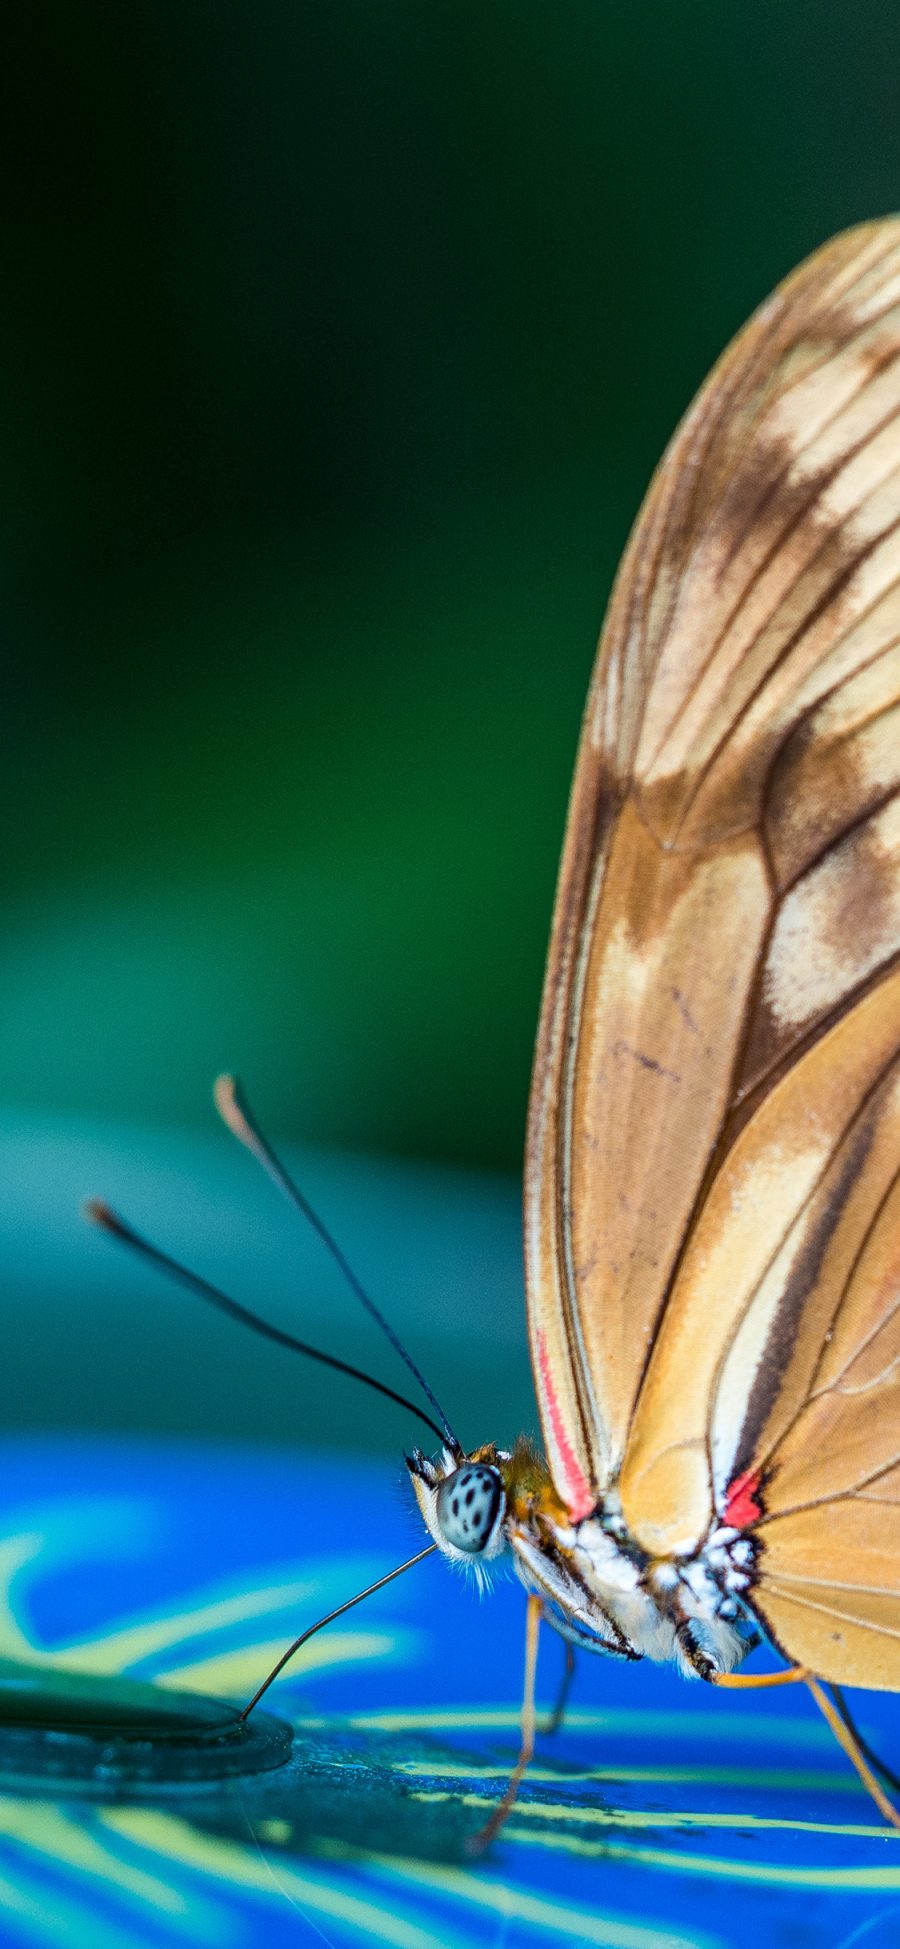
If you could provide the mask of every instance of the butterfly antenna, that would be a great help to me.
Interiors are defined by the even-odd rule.
[[[266,1338],[359,1381],[401,1406],[420,1420],[442,1441],[446,1432],[416,1403],[358,1368],[299,1339],[262,1318],[250,1309],[230,1298],[205,1279],[159,1249],[138,1233],[101,1200],[91,1200],[83,1207],[86,1218],[172,1280]]]
[[[240,1722],[246,1720],[274,1681],[299,1649],[318,1631],[408,1570],[429,1555],[438,1547],[432,1543],[353,1597],[341,1604],[304,1631],[284,1652],[251,1699],[238,1715]]]
[[[214,1085],[214,1098],[219,1114],[231,1132],[261,1165],[279,1189],[315,1230],[358,1300],[376,1323],[417,1381],[441,1425],[441,1437],[458,1457],[465,1452],[438,1400],[415,1362],[385,1317],[363,1287],[342,1250],[324,1222],[292,1179],[260,1129],[234,1077],[223,1074]]]

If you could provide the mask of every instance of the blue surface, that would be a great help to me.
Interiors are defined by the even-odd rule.
[[[0,1793],[0,1894],[3,1941],[125,1949],[125,1945],[391,1944],[403,1949],[609,1944],[611,1949],[759,1949],[759,1945],[881,1949],[900,1940],[900,1837],[888,1834],[800,1688],[734,1700],[646,1666],[633,1670],[582,1658],[565,1731],[543,1742],[523,1797],[489,1860],[470,1866],[461,1845],[503,1783],[515,1752],[524,1602],[516,1584],[503,1579],[484,1603],[443,1562],[430,1559],[312,1642],[308,1659],[269,1695],[274,1710],[298,1724],[298,1759],[283,1772],[204,1793],[176,1787],[151,1799],[52,1801],[30,1791]],[[244,1697],[267,1666],[271,1649],[416,1548],[421,1529],[390,1473],[371,1463],[162,1444],[99,1443],[89,1440],[8,1442],[1,1447],[0,1653]],[[854,1701],[864,1726],[888,1758],[897,1751],[900,1714],[894,1701],[868,1694]],[[560,1643],[547,1632],[542,1645],[540,1693],[551,1699],[563,1665]]]

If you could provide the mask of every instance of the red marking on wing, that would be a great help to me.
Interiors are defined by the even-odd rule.
[[[758,1471],[746,1471],[734,1479],[727,1492],[722,1517],[723,1522],[726,1526],[742,1529],[752,1527],[762,1515],[762,1508],[758,1498],[760,1475]]]
[[[596,1494],[582,1471],[569,1441],[560,1407],[551,1377],[549,1357],[544,1333],[538,1330],[536,1337],[539,1380],[544,1408],[550,1424],[557,1457],[563,1471],[564,1478],[562,1482],[554,1480],[555,1486],[568,1506],[573,1522],[579,1521],[593,1510],[596,1502]]]

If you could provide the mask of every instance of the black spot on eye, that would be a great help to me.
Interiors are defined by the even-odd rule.
[[[473,1516],[472,1520],[474,1528],[477,1529],[481,1527],[484,1519],[484,1511],[477,1511]]]
[[[465,1496],[465,1504],[468,1508],[472,1503],[475,1497],[476,1491],[474,1487],[470,1487]]]
[[[465,1487],[471,1480],[471,1474],[467,1472],[460,1477],[460,1486]]]
[[[459,1501],[459,1497],[454,1495],[451,1505],[453,1515],[458,1517],[460,1508]]]
[[[470,1528],[470,1524],[468,1520],[464,1518],[462,1526],[464,1532],[468,1533]]]

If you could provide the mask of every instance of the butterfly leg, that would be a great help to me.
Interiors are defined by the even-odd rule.
[[[867,1761],[881,1777],[888,1787],[900,1795],[900,1776],[896,1773],[875,1753],[859,1730],[851,1714],[840,1686],[830,1684],[828,1690],[844,1722]]]
[[[755,1689],[771,1687],[802,1681],[809,1682],[809,1676],[804,1667],[793,1666],[777,1672],[757,1674],[721,1673],[715,1674],[712,1681],[718,1688],[741,1689]]]
[[[535,1686],[539,1630],[542,1608],[541,1599],[533,1593],[528,1596],[526,1619],[525,1669],[521,1717],[521,1731],[519,1755],[504,1794],[487,1823],[473,1838],[469,1845],[469,1853],[480,1854],[490,1845],[504,1824],[515,1802],[520,1784],[533,1754],[536,1724],[535,1703]]]
[[[544,1730],[549,1735],[557,1734],[563,1724],[575,1669],[575,1651],[573,1646],[568,1640],[564,1640],[565,1662],[563,1675],[555,1705]]]
[[[867,1759],[868,1750],[858,1736],[849,1713],[838,1694],[838,1703],[833,1702],[817,1680],[802,1667],[796,1666],[780,1672],[756,1675],[720,1674],[713,1680],[717,1686],[728,1688],[756,1688],[800,1681],[804,1681],[838,1743],[849,1759],[883,1817],[891,1826],[900,1829],[900,1815],[882,1789]],[[875,1765],[881,1764],[871,1755]]]
[[[847,1722],[815,1677],[807,1676],[806,1681],[812,1695],[836,1739],[852,1763],[860,1778],[885,1820],[893,1827],[900,1829],[900,1815],[882,1789],[872,1769],[868,1764],[851,1724]]]

